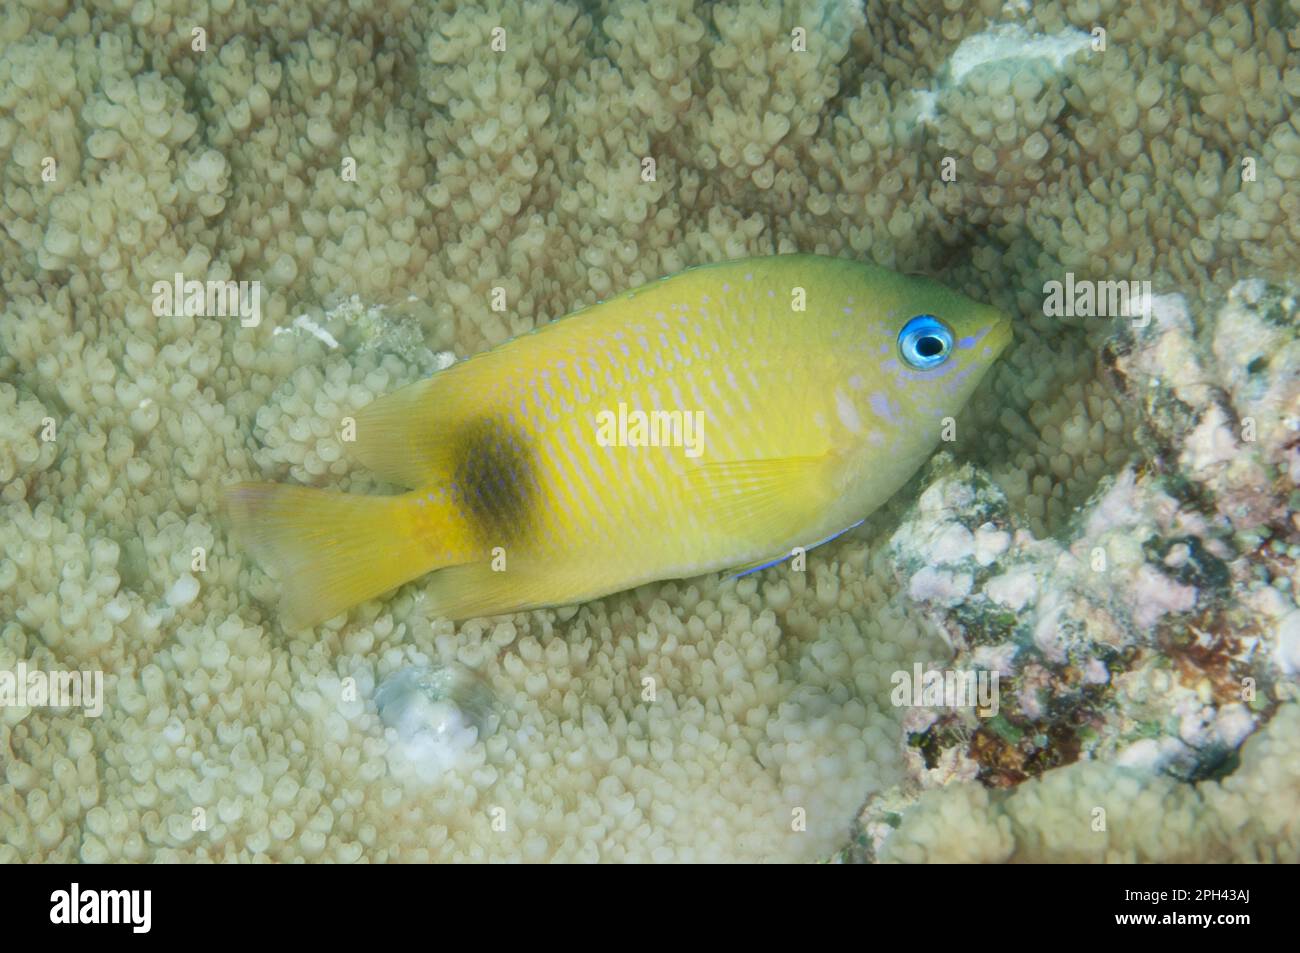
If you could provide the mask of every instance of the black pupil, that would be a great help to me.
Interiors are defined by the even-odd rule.
[[[923,336],[917,341],[916,348],[918,353],[923,357],[933,357],[942,353],[943,349],[943,344],[942,340],[934,336]]]

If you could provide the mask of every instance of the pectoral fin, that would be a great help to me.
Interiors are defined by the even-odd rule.
[[[738,536],[767,542],[796,539],[816,524],[836,498],[834,479],[836,455],[829,451],[821,455],[775,458],[709,463],[688,470],[685,475],[687,486],[700,502],[702,510],[721,528]]]

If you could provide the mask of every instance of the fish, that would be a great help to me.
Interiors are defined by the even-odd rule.
[[[272,483],[240,483],[224,488],[222,504],[236,543],[280,581],[278,616],[285,629],[308,629],[416,579],[431,614],[455,620],[585,602],[654,581],[755,568],[845,532],[890,498],[927,459],[1013,335],[1009,316],[933,280],[847,259],[792,253],[697,266],[574,312],[382,397],[355,411],[351,452],[362,466],[410,492],[393,495],[358,494]]]

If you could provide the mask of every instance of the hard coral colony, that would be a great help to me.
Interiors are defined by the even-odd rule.
[[[689,3],[685,2],[278,4],[83,6],[35,0],[0,13],[0,274],[0,861],[74,861],[1300,860],[1300,604],[1300,358],[1293,274],[1300,250],[1300,2]],[[855,510],[826,516],[831,480],[794,481],[736,512],[758,470],[741,472],[698,513],[741,535],[766,516],[784,529],[687,562],[705,541],[653,516],[686,498],[576,467],[546,486],[578,512],[620,499],[651,529],[636,553],[621,521],[582,524],[562,552],[602,579],[452,613],[432,561],[367,592],[319,589],[301,630],[277,609],[287,566],[249,561],[222,523],[221,488],[251,481],[384,499],[423,482],[365,460],[367,410],[472,374],[494,355],[544,350],[584,316],[711,270],[687,268],[743,259],[779,269],[781,347],[764,349],[753,304],[723,308],[718,347],[771,365],[732,407],[627,388],[626,411],[703,411],[705,455],[735,441],[736,455],[698,462],[681,445],[608,448],[670,470],[847,448],[852,424],[896,415],[921,436],[884,488],[846,470]],[[953,403],[903,417],[900,392],[871,383],[881,362],[963,354],[964,314],[923,300],[889,317],[855,403],[853,349],[829,332],[874,320],[870,287],[842,304],[805,269],[826,259],[846,275],[870,264],[1013,319],[1014,337]],[[394,460],[436,459],[438,432],[410,419]]]

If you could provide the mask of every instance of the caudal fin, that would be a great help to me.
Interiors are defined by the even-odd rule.
[[[241,483],[223,489],[223,506],[235,537],[281,584],[280,618],[286,630],[312,627],[368,599],[373,598],[438,567],[433,550],[421,542],[411,526],[409,500],[402,496],[365,496],[271,483]]]

